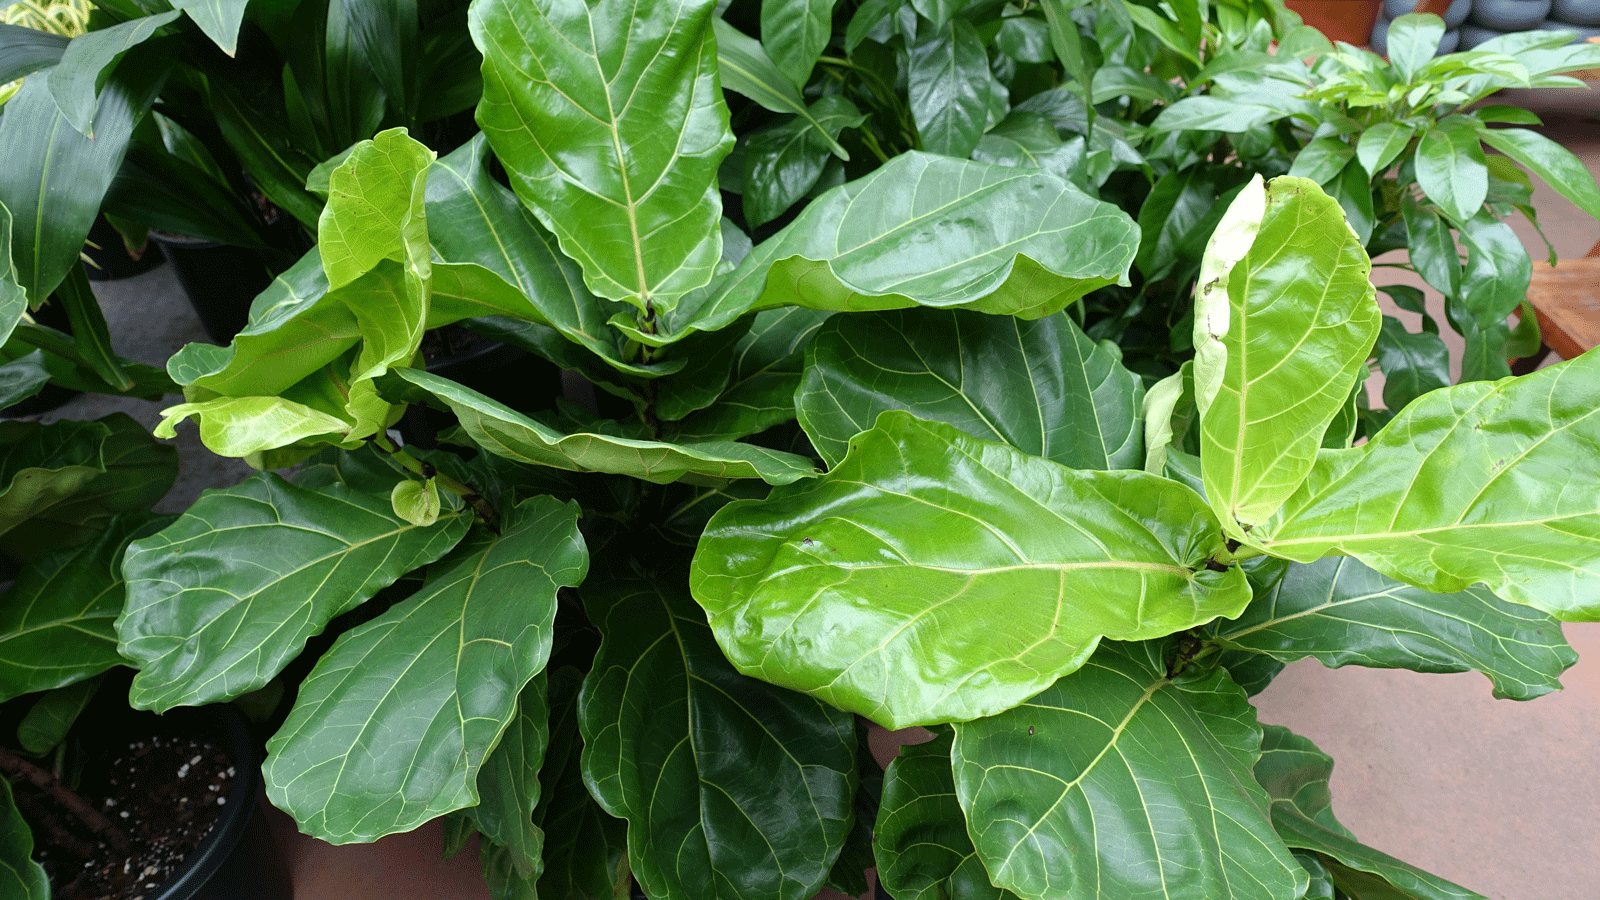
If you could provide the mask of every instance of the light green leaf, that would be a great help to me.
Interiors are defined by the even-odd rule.
[[[100,535],[88,543],[42,556],[23,568],[0,606],[0,700],[60,687],[91,677],[125,662],[118,653],[113,621],[122,609],[126,591],[121,568],[126,545],[163,527],[171,519],[128,513],[113,520]]]
[[[988,124],[988,99],[991,76],[986,50],[973,25],[965,19],[955,18],[937,27],[921,26],[916,39],[907,42],[908,99],[922,150],[963,159],[970,155]]]
[[[1306,178],[1320,185],[1333,180],[1356,155],[1356,151],[1341,137],[1330,136],[1312,139],[1295,157],[1287,175]]]
[[[796,87],[803,88],[809,80],[813,67],[828,44],[832,34],[833,11],[836,0],[762,0],[760,26],[762,45],[770,48],[778,67]],[[719,52],[721,48],[721,36],[719,32]],[[726,74],[724,70],[724,83],[726,88]]]
[[[60,745],[78,718],[87,707],[104,679],[98,675],[47,692],[31,705],[17,728],[17,742],[24,751],[35,756],[41,756],[50,753]]]
[[[628,819],[628,856],[646,895],[669,900],[804,900],[819,890],[850,830],[855,780],[855,735],[853,718],[810,697],[775,688],[737,674],[719,652],[700,610],[666,578],[645,584],[616,581],[585,585],[584,598],[591,620],[598,624],[603,641],[579,701],[585,783],[607,811]]]
[[[331,843],[363,842],[411,829],[443,813],[475,805],[479,769],[517,713],[517,696],[549,658],[557,589],[581,582],[589,561],[576,525],[578,509],[548,497],[534,497],[506,512],[499,536],[480,528],[431,568],[424,588],[375,619],[344,634],[319,661],[301,688],[294,709],[269,745],[264,775],[272,802],[295,817],[301,829]]]
[[[428,279],[428,230],[424,206],[424,193],[434,153],[399,129],[390,129],[356,145],[330,174],[328,200],[319,220],[317,246],[330,289],[340,288],[377,267],[382,259],[399,263],[421,283]]]
[[[547,678],[542,669],[522,690],[518,697],[514,716],[497,744],[478,770],[477,782],[478,804],[466,813],[487,841],[503,848],[513,869],[522,879],[536,879],[544,869],[543,854],[544,833],[532,818],[541,798],[540,774],[549,742],[549,708],[546,700]]]
[[[1064,313],[1031,322],[968,312],[920,309],[833,317],[809,346],[807,371],[796,398],[797,416],[818,451],[831,467],[843,459],[855,434],[871,428],[882,411],[901,408],[921,418],[950,423],[975,438],[1006,443],[1026,453],[1079,469],[1138,468],[1143,461],[1140,378],[1120,365],[1120,352],[1110,342],[1094,343]]]
[[[175,10],[132,20],[82,34],[72,39],[55,67],[51,69],[47,77],[51,94],[68,123],[81,134],[91,139],[95,137],[91,126],[97,108],[96,86],[101,73],[130,48],[147,40],[159,29],[177,18],[181,13]]]
[[[1429,13],[1403,15],[1393,20],[1388,33],[1388,56],[1399,77],[1409,84],[1414,83],[1416,74],[1440,50],[1440,42],[1447,30],[1440,16]]]
[[[1371,179],[1382,175],[1408,145],[1415,132],[1413,126],[1392,122],[1380,122],[1367,129],[1361,135],[1356,146],[1357,160]]]
[[[231,57],[236,51],[239,32],[249,0],[170,0],[173,7],[187,12],[189,16],[222,51]]]
[[[0,778],[0,893],[15,900],[51,900],[50,884],[44,869],[32,859],[34,840],[29,826],[15,806],[9,781]]]
[[[1232,305],[1229,283],[1233,270],[1250,252],[1265,215],[1267,195],[1263,178],[1258,175],[1244,186],[1227,208],[1206,245],[1201,261],[1194,303],[1195,400],[1202,417],[1217,396],[1229,366],[1230,342],[1226,339],[1231,329]]]
[[[351,422],[303,404],[277,397],[220,398],[197,403],[186,403],[161,410],[163,419],[152,432],[157,437],[170,439],[176,437],[176,425],[192,416],[200,416],[199,431],[202,442],[209,450],[221,456],[241,458],[286,446],[305,439],[321,437],[337,443],[349,440],[352,430]]]
[[[913,152],[900,155],[862,179],[840,186],[812,201],[793,223],[755,248],[704,306],[680,308],[670,320],[672,340],[689,330],[717,330],[748,311],[790,305],[819,309],[860,311],[925,305],[1036,318],[1053,313],[1097,287],[1124,282],[1139,238],[1133,222],[1116,208],[1093,199],[1048,174]]]
[[[1167,675],[1171,641],[1140,645],[1106,644],[1086,665],[1022,705],[995,716],[956,725],[952,753],[956,791],[975,846],[994,883],[1025,897],[1058,900],[1161,900],[1231,898],[1298,900],[1309,880],[1269,823],[1269,796],[1251,776],[1262,735],[1246,695],[1218,668],[1205,675]]]
[[[394,372],[395,394],[412,399],[431,397],[454,411],[468,435],[484,450],[510,460],[578,472],[604,472],[627,475],[663,485],[686,477],[757,478],[778,485],[807,477],[815,471],[809,460],[796,455],[731,441],[678,444],[589,433],[564,434],[450,380],[414,369],[401,369]]]
[[[1466,116],[1457,114],[1443,118],[1422,134],[1415,159],[1417,181],[1423,192],[1457,223],[1465,222],[1477,214],[1487,196],[1488,180],[1485,158],[1473,120]]]
[[[1214,96],[1195,96],[1182,99],[1164,109],[1152,125],[1156,130],[1168,132],[1203,131],[1208,130],[1235,133],[1245,133],[1285,116],[1283,112],[1260,106]]]
[[[641,7],[629,0],[602,0],[596,4],[483,0],[470,8],[473,41],[484,54],[483,95],[477,119],[519,196],[557,237],[564,252],[581,263],[589,288],[601,296],[629,302],[645,312],[672,310],[680,297],[709,281],[722,253],[716,171],[733,142],[717,78],[713,0],[678,0]],[[609,38],[625,22],[627,40]]]
[[[262,686],[335,616],[349,610],[412,569],[441,557],[458,542],[470,523],[465,515],[450,516],[425,529],[395,518],[387,497],[360,493],[337,484],[315,491],[297,487],[270,473],[260,473],[232,488],[207,490],[179,520],[161,532],[130,545],[123,565],[128,584],[128,604],[116,623],[120,652],[141,667],[129,695],[135,707],[161,710],[233,697]]]
[[[717,43],[718,65],[723,88],[742,95],[771,111],[796,115],[813,129],[813,138],[820,141],[840,160],[849,161],[849,153],[836,141],[837,129],[830,134],[810,108],[797,86],[770,58],[763,43],[747,36],[718,17],[712,24]],[[799,11],[822,0],[794,0],[776,4],[792,11]],[[789,47],[788,52],[796,52],[796,48]]]
[[[926,743],[904,746],[884,772],[884,790],[873,845],[879,880],[895,900],[1014,900],[1016,894],[994,887],[969,835],[966,820],[957,799],[950,759],[951,737],[947,735]]]
[[[436,479],[430,477],[421,481],[410,479],[405,479],[395,484],[391,492],[391,505],[397,516],[415,525],[424,527],[434,524],[439,517],[441,506]]]
[[[1289,846],[1311,852],[1326,869],[1342,896],[1376,900],[1488,900],[1480,895],[1418,869],[1359,843],[1332,815],[1329,782],[1333,761],[1307,740],[1278,725],[1265,725],[1259,761],[1255,764],[1254,775],[1271,796],[1271,814],[1274,827]]]
[[[1328,426],[1340,412],[1362,372],[1381,324],[1367,258],[1337,204],[1310,181],[1285,177],[1267,185],[1264,210],[1249,249],[1222,281],[1203,281],[1196,315],[1197,344],[1220,345],[1223,353],[1196,353],[1196,385],[1217,385],[1214,399],[1201,405],[1200,447],[1206,495],[1230,534],[1237,539],[1272,515],[1310,472]]]
[[[1595,178],[1571,152],[1543,135],[1526,129],[1511,128],[1507,129],[1484,129],[1479,132],[1482,141],[1524,166],[1546,181],[1550,186],[1592,217],[1600,218],[1600,191]]]
[[[730,661],[749,674],[820,697],[890,727],[965,720],[1006,710],[1082,664],[1102,637],[1133,640],[1161,636],[1222,616],[1236,616],[1248,600],[1243,572],[1206,567],[1225,544],[1214,516],[1197,495],[1181,485],[1140,471],[1075,471],[997,443],[975,440],[951,426],[892,410],[853,441],[849,455],[826,476],[772,492],[767,500],[731,503],[712,517],[696,553],[691,585]]]
[[[1560,689],[1559,675],[1578,659],[1563,637],[1560,622],[1530,607],[1501,600],[1481,585],[1450,594],[1434,594],[1393,580],[1350,558],[1329,557],[1307,565],[1292,564],[1263,567],[1251,575],[1256,598],[1237,620],[1217,624],[1213,639],[1224,647],[1266,654],[1285,663],[1311,657],[1330,667],[1350,665],[1432,672],[1482,671],[1493,682],[1495,697],[1528,700]]]
[[[1454,592],[1480,581],[1501,598],[1539,608],[1567,621],[1600,619],[1600,536],[1600,493],[1572,488],[1600,480],[1594,447],[1600,440],[1600,354],[1591,353],[1520,378],[1464,384],[1432,392],[1413,402],[1367,443],[1347,450],[1323,452],[1305,483],[1272,520],[1251,534],[1251,541],[1272,554],[1306,563],[1332,553],[1354,556],[1387,575],[1433,592]]]

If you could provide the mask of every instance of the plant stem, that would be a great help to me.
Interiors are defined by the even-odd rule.
[[[409,471],[425,479],[433,478],[440,487],[461,498],[472,507],[482,522],[496,534],[500,533],[498,513],[490,503],[472,486],[461,483],[438,471],[432,465],[413,456],[405,450],[394,445],[385,434],[373,435],[372,442],[381,451],[389,455]]]
[[[36,787],[48,794],[76,817],[95,834],[119,851],[125,851],[129,844],[128,837],[120,828],[48,773],[0,746],[0,771],[10,776],[23,778]]]

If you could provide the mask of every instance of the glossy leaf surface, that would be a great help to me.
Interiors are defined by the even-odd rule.
[[[1200,453],[1207,497],[1233,537],[1265,520],[1291,495],[1313,466],[1324,432],[1343,406],[1362,372],[1381,323],[1367,257],[1345,221],[1340,207],[1311,181],[1281,177],[1266,187],[1264,211],[1247,252],[1222,281],[1203,281],[1196,309],[1196,343],[1222,349],[1220,354],[1198,354],[1195,363],[1196,384],[1217,384],[1217,394],[1201,407]]]
[[[458,416],[465,431],[485,450],[507,459],[573,471],[624,474],[664,485],[689,475],[716,478],[759,478],[773,484],[788,483],[811,475],[815,471],[810,461],[797,455],[730,441],[678,444],[589,433],[563,434],[453,381],[413,369],[395,371],[397,390],[409,397],[419,394],[435,398]]]
[[[720,18],[712,21],[717,47],[719,73],[723,88],[743,95],[770,111],[797,115],[801,123],[800,131],[812,130],[813,136],[824,144],[827,150],[843,160],[849,160],[849,154],[836,141],[837,134],[828,134],[807,103],[799,88],[780,68],[769,55],[768,48],[777,53],[806,53],[804,46],[765,44],[748,37]],[[785,15],[796,13],[807,15],[806,7],[817,4],[819,0],[801,0],[793,3],[763,4],[766,8],[780,7],[786,10]]]
[[[1600,619],[1600,493],[1576,488],[1600,480],[1594,448],[1600,440],[1600,354],[1591,353],[1517,379],[1463,384],[1433,392],[1413,402],[1367,443],[1347,450],[1323,451],[1305,484],[1252,539],[1274,554],[1306,563],[1333,552],[1352,555],[1387,575],[1431,591],[1459,591],[1481,581],[1501,598],[1533,606],[1566,621]]]
[[[547,679],[542,669],[522,690],[517,699],[516,711],[500,739],[478,770],[477,781],[478,804],[467,813],[485,840],[504,850],[513,869],[522,878],[534,878],[543,871],[544,834],[533,817],[541,798],[540,773],[548,746],[550,712],[546,699]]]
[[[117,651],[117,637],[112,624],[123,607],[126,591],[122,570],[123,553],[129,542],[161,528],[170,518],[133,514],[116,518],[99,536],[86,544],[50,553],[33,561],[20,572],[0,605],[0,700],[68,685],[125,663]]]
[[[830,158],[830,147],[843,129],[858,126],[867,118],[847,98],[829,95],[820,98],[809,107],[803,107],[806,116],[749,136],[745,152],[744,186],[742,196],[745,218],[753,226],[759,226],[776,218],[813,189]]]
[[[1198,496],[1180,484],[1140,472],[1079,472],[899,411],[891,411],[852,442],[850,454],[824,477],[773,491],[768,500],[732,503],[714,515],[697,549],[691,585],[730,661],[749,674],[815,695],[892,728],[970,719],[1010,708],[1081,665],[1101,639],[1156,638],[1242,609],[1248,594],[1241,570],[1211,571],[1204,563],[1224,545],[1216,519]]]
[[[994,887],[969,835],[966,820],[957,798],[951,764],[951,736],[943,736],[927,743],[903,746],[884,772],[884,792],[873,843],[879,881],[896,900],[1012,900],[1016,894]]]
[[[994,882],[1025,897],[1073,900],[1107,897],[1161,900],[1292,900],[1303,895],[1308,877],[1271,827],[1267,795],[1251,776],[1262,735],[1247,697],[1219,668],[1204,676],[1167,677],[1166,641],[1138,645],[1106,644],[1086,665],[1020,706],[996,716],[957,725],[952,753],[956,791],[975,845]]]
[[[829,41],[832,33],[833,10],[836,0],[764,0],[761,5],[760,28],[762,43],[774,57],[774,62],[796,87],[805,87],[813,68]]]
[[[9,782],[0,783],[0,890],[8,897],[18,900],[49,900],[51,895],[49,880],[43,868],[32,859],[34,840],[28,823],[16,808]]]
[[[578,584],[587,568],[587,555],[576,527],[577,509],[548,497],[534,498],[506,512],[500,536],[480,528],[431,568],[424,588],[375,619],[343,635],[319,661],[300,690],[294,709],[269,745],[264,774],[273,803],[291,813],[304,830],[334,844],[361,841],[410,830],[443,813],[475,805],[479,770],[518,711],[517,696],[549,658],[557,588]]]
[[[1137,230],[1128,216],[1045,173],[911,152],[902,154],[865,177],[833,189],[812,201],[793,223],[752,250],[702,308],[681,308],[671,320],[674,334],[686,329],[715,330],[750,310],[786,305],[853,311],[924,306],[969,308],[982,312],[1037,318],[1057,311],[1092,289],[1123,281],[1139,240]]]
[[[550,743],[543,765],[539,772],[540,792],[532,823],[544,833],[544,872],[537,884],[540,897],[564,900],[609,900],[630,889],[632,880],[626,845],[627,822],[602,810],[583,782],[581,753],[582,741],[578,725],[577,696],[584,676],[571,667],[551,671],[548,679],[550,715],[549,725]]]
[[[1486,163],[1478,134],[1469,118],[1461,114],[1442,119],[1421,135],[1415,159],[1417,182],[1425,194],[1456,222],[1464,222],[1476,215],[1487,195],[1488,182]]]
[[[1225,647],[1262,653],[1284,662],[1312,657],[1331,667],[1350,665],[1432,672],[1482,671],[1492,681],[1496,697],[1526,700],[1560,689],[1559,675],[1578,659],[1563,637],[1560,623],[1536,609],[1501,600],[1480,585],[1455,593],[1432,593],[1395,581],[1348,557],[1329,557],[1313,563],[1269,566],[1251,580],[1257,597],[1237,620],[1217,623],[1213,638]]]
[[[220,49],[231,57],[236,51],[239,32],[249,0],[170,0],[173,8],[185,10],[189,16]]]
[[[440,558],[458,542],[469,524],[464,514],[448,517],[425,529],[409,524],[394,515],[388,497],[364,494],[337,484],[314,491],[295,486],[270,473],[261,473],[232,488],[208,491],[170,527],[129,547],[123,567],[128,583],[128,605],[116,624],[122,653],[141,667],[129,695],[134,706],[158,710],[229,698],[262,686],[333,617],[357,605],[410,570]]]
[[[922,148],[928,151],[958,158],[966,158],[976,146],[988,123],[990,74],[987,55],[981,39],[970,22],[963,19],[954,19],[941,25],[921,27],[915,39],[907,42],[908,99]]]
[[[1253,769],[1256,778],[1272,797],[1271,810],[1273,825],[1289,846],[1312,853],[1330,874],[1333,883],[1345,896],[1378,900],[1482,900],[1486,898],[1359,843],[1333,816],[1328,782],[1333,762],[1309,741],[1277,725],[1265,725],[1260,758]]]
[[[1140,411],[1144,391],[1140,379],[1120,364],[1120,352],[1112,344],[1091,342],[1064,313],[1030,321],[967,312],[921,309],[834,317],[811,343],[805,377],[797,397],[797,413],[815,447],[831,466],[845,457],[852,436],[871,427],[882,411],[901,408],[921,418],[949,423],[976,438],[1006,443],[1020,450],[1077,469],[1139,468],[1144,459]]]
[[[606,0],[597,4],[562,2],[517,3],[499,0],[474,4],[470,14],[473,40],[484,55],[484,94],[476,116],[518,194],[557,237],[566,254],[580,262],[590,288],[598,295],[664,311],[710,278],[721,253],[716,169],[732,145],[728,114],[718,89],[715,43],[710,30],[715,4],[709,0],[679,0],[642,7],[628,0]]]
[[[722,656],[699,609],[667,582],[614,582],[585,585],[585,603],[604,640],[579,701],[584,777],[592,793],[610,813],[629,819],[628,848],[634,873],[647,895],[665,900],[806,900],[818,891],[850,829],[855,769],[855,737],[852,717],[811,698],[738,675]]]

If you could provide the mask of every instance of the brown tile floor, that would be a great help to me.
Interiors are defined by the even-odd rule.
[[[1583,658],[1565,677],[1566,691],[1529,703],[1492,700],[1486,680],[1475,674],[1444,676],[1352,668],[1334,671],[1309,661],[1291,666],[1260,699],[1261,719],[1289,726],[1314,740],[1338,762],[1332,779],[1337,813],[1362,840],[1498,900],[1588,900],[1600,895],[1600,664],[1600,625],[1569,625],[1565,632]],[[287,817],[278,814],[274,821],[291,861],[298,900],[483,900],[488,897],[472,850],[442,861],[440,831],[431,825],[372,844],[333,847],[296,833]],[[173,322],[192,315],[170,304],[176,289],[166,268],[101,290],[117,330],[119,351],[133,358],[166,357]],[[1551,134],[1580,154],[1592,172],[1600,172],[1600,99],[1591,93],[1524,92],[1504,101],[1524,104],[1548,117]],[[1580,256],[1600,237],[1600,225],[1542,186],[1535,201],[1547,232],[1563,255]],[[242,470],[226,465],[188,488],[237,480]],[[87,418],[92,400],[80,400],[60,414]],[[201,463],[190,434],[184,466]],[[152,425],[157,404],[134,414]],[[176,339],[199,339],[196,323]],[[1524,227],[1524,238],[1537,255],[1542,252]]]

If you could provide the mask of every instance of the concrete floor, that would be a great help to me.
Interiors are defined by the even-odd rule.
[[[1582,660],[1564,677],[1565,691],[1528,703],[1492,700],[1486,678],[1473,674],[1443,676],[1354,668],[1332,671],[1310,661],[1291,665],[1259,699],[1262,720],[1286,725],[1313,740],[1336,760],[1333,784],[1336,814],[1365,842],[1497,900],[1590,900],[1600,892],[1600,727],[1600,623],[1565,626]],[[296,833],[287,817],[274,818],[289,854],[299,900],[487,900],[473,852],[442,862],[440,831],[429,826],[370,845],[333,847]],[[157,365],[186,341],[205,339],[197,320],[182,300],[168,266],[135,278],[97,285],[120,354]],[[1581,155],[1591,172],[1600,172],[1600,97],[1590,92],[1520,92],[1501,101],[1525,105],[1546,117],[1550,134]],[[204,487],[234,483],[250,472],[240,462],[216,458],[199,445],[192,424],[179,430],[185,477],[161,507],[181,511]],[[1535,197],[1542,222],[1561,255],[1580,256],[1600,237],[1600,225],[1540,184]],[[121,408],[150,427],[163,404],[85,397],[74,400],[48,417],[90,418]],[[1528,228],[1518,228],[1536,258],[1544,252]]]

